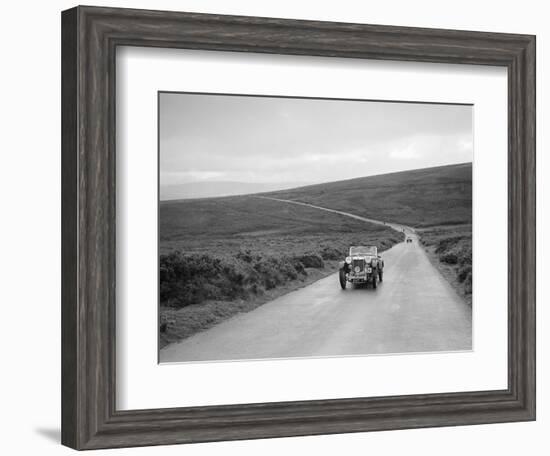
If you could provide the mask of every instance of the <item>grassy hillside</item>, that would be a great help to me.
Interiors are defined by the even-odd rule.
[[[249,310],[281,294],[333,272],[337,261],[344,258],[351,244],[373,244],[384,250],[402,240],[403,235],[381,225],[370,224],[339,215],[311,208],[249,196],[230,197],[162,202],[160,206],[160,275],[161,345],[187,337],[198,331],[205,329],[239,312]]]
[[[351,244],[375,244],[383,251],[402,240],[403,235],[381,225],[370,224],[329,212],[250,195],[161,202],[160,207],[160,272],[161,346],[189,336],[239,312],[247,311],[290,290],[328,274],[334,270],[336,261],[344,257]],[[467,299],[471,294],[471,196],[472,164],[461,164],[334,182],[263,194],[279,198],[305,202],[372,218],[406,224],[416,227],[424,246],[452,276],[450,280]]]
[[[394,231],[381,225],[370,224],[339,215],[311,208],[249,196],[185,200],[174,202],[162,202],[160,206],[160,254],[176,250],[181,250],[187,253],[201,253],[236,254],[244,249],[266,254],[307,253],[313,249],[321,251],[325,247],[341,248],[351,239],[358,241],[365,240],[365,236],[370,239],[383,239],[396,236]]]
[[[401,223],[417,227],[471,223],[472,217],[472,163],[461,164],[429,168],[313,185],[290,190],[272,192],[267,195],[279,198],[300,201],[345,211],[372,218]]]
[[[468,303],[472,302],[472,224],[465,224],[453,226],[449,225],[432,227],[418,230],[421,242],[429,253],[439,261],[440,269],[443,274]]]

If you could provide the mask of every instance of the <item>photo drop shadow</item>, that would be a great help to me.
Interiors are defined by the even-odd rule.
[[[60,428],[36,428],[35,433],[52,442],[59,443],[61,442],[61,432]]]

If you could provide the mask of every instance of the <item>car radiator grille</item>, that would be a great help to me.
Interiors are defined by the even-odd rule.
[[[359,260],[353,260],[352,266],[354,271],[355,271],[357,266],[358,268],[359,266],[360,270],[359,272],[363,272],[363,271],[365,267],[365,261],[361,259],[357,259]]]

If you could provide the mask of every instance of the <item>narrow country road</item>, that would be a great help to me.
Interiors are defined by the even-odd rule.
[[[349,283],[346,291],[340,288],[337,274],[333,274],[308,286],[282,296],[248,313],[238,315],[208,330],[160,350],[160,362],[175,362],[356,355],[394,353],[472,350],[472,326],[471,309],[457,294],[431,263],[411,227],[364,218],[356,215],[299,202],[278,200],[285,203],[299,204],[339,214],[372,223],[383,224],[399,231],[404,230],[413,243],[400,243],[381,254],[385,262],[384,281],[376,288],[353,288]]]
[[[312,208],[341,215],[358,220],[375,224],[387,226],[397,231],[404,231],[412,234],[415,232],[414,228],[405,225],[378,220],[364,217],[360,216],[350,213],[333,209],[331,209],[307,203],[297,201],[287,200],[277,198],[269,197],[258,196],[257,198],[267,199],[269,200],[309,207]]]

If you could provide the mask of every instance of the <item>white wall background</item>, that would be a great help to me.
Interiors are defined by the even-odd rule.
[[[70,450],[59,445],[60,399],[60,11],[76,4],[69,1],[55,0],[48,2],[12,2],[3,4],[0,37],[2,61],[0,106],[2,133],[0,137],[0,197],[3,216],[0,225],[0,300],[3,310],[0,320],[2,372],[0,379],[0,447],[3,454],[69,454]],[[544,2],[532,0],[516,1],[484,1],[468,0],[445,2],[423,0],[374,2],[346,0],[330,1],[268,0],[260,2],[251,0],[97,1],[99,5],[351,22],[536,34],[537,38],[538,244],[538,422],[312,437],[135,449],[115,450],[107,454],[186,454],[190,455],[323,454],[390,454],[455,455],[492,453],[501,455],[546,454],[550,445],[550,396],[548,392],[550,357],[550,334],[544,330],[550,326],[550,314],[543,304],[550,299],[548,286],[543,283],[550,270],[545,264],[550,258],[549,246],[541,234],[550,228],[549,185],[542,181],[550,172],[550,162],[543,152],[548,148],[549,138],[545,113],[550,107],[550,93],[543,82],[550,79],[548,68],[550,60],[550,15]]]

